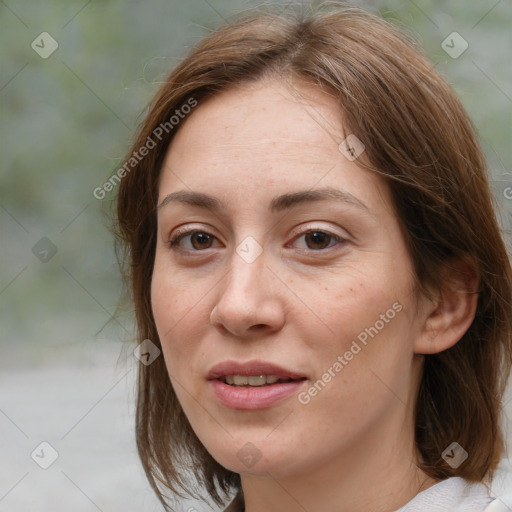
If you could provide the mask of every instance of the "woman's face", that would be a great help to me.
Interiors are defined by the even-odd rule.
[[[420,371],[419,359],[414,356],[414,341],[421,335],[422,322],[413,285],[413,269],[391,201],[388,186],[380,176],[359,167],[353,157],[361,147],[350,137],[354,155],[338,149],[344,138],[340,110],[334,99],[317,89],[300,84],[291,89],[276,81],[261,81],[219,94],[197,107],[176,134],[167,154],[159,187],[158,236],[151,293],[153,312],[171,382],[191,426],[205,447],[220,464],[235,472],[282,477],[349,460],[353,464],[391,451],[389,446],[413,446],[411,412]]]

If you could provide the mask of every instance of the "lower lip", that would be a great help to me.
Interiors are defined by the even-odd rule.
[[[231,386],[219,380],[209,380],[213,388],[214,393],[217,398],[224,406],[235,409],[251,410],[269,408],[277,402],[286,398],[295,393],[305,384],[306,380],[279,383],[258,387],[237,387]]]

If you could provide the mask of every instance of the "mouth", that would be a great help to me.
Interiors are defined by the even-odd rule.
[[[286,382],[303,380],[308,379],[306,375],[284,368],[273,363],[255,360],[243,363],[235,361],[225,361],[218,364],[214,365],[206,376],[207,380],[212,380],[216,379],[220,380],[226,384],[239,387],[245,386],[256,387],[271,385],[281,382]]]
[[[230,386],[237,387],[243,387],[247,388],[269,386],[279,383],[296,382],[306,380],[306,377],[295,379],[287,377],[280,377],[276,375],[227,375],[216,379]]]
[[[271,363],[258,361],[252,361],[245,363],[241,363],[234,361],[226,361],[212,367],[207,376],[215,396],[220,404],[232,409],[251,410],[271,408],[296,393],[305,385],[304,381],[308,380],[307,376]]]

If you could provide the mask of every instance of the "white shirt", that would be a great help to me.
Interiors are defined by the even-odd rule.
[[[453,477],[442,481],[415,496],[412,500],[394,512],[512,512],[512,463],[509,468],[502,468],[496,471],[490,492],[483,483],[471,483],[459,477]],[[238,502],[236,498],[224,512],[236,512],[244,509],[243,500]]]
[[[415,496],[411,501],[396,511],[397,512],[501,512],[501,510],[508,510],[508,508],[502,508],[503,503],[500,500],[493,498],[485,485],[481,483],[471,483],[459,477],[453,477],[442,481]]]

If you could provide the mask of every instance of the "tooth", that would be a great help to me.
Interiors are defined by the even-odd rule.
[[[234,385],[239,386],[247,385],[249,380],[247,376],[244,376],[236,375],[234,376],[233,377],[233,381]]]
[[[240,386],[252,386],[257,387],[266,385],[270,385],[274,384],[278,382],[287,382],[291,380],[288,378],[280,378],[274,375],[253,375],[249,376],[235,375],[226,375],[224,378],[225,383],[229,385]]]
[[[262,386],[266,384],[266,379],[265,375],[261,375],[259,376],[249,376],[248,380],[248,384],[252,386]]]

